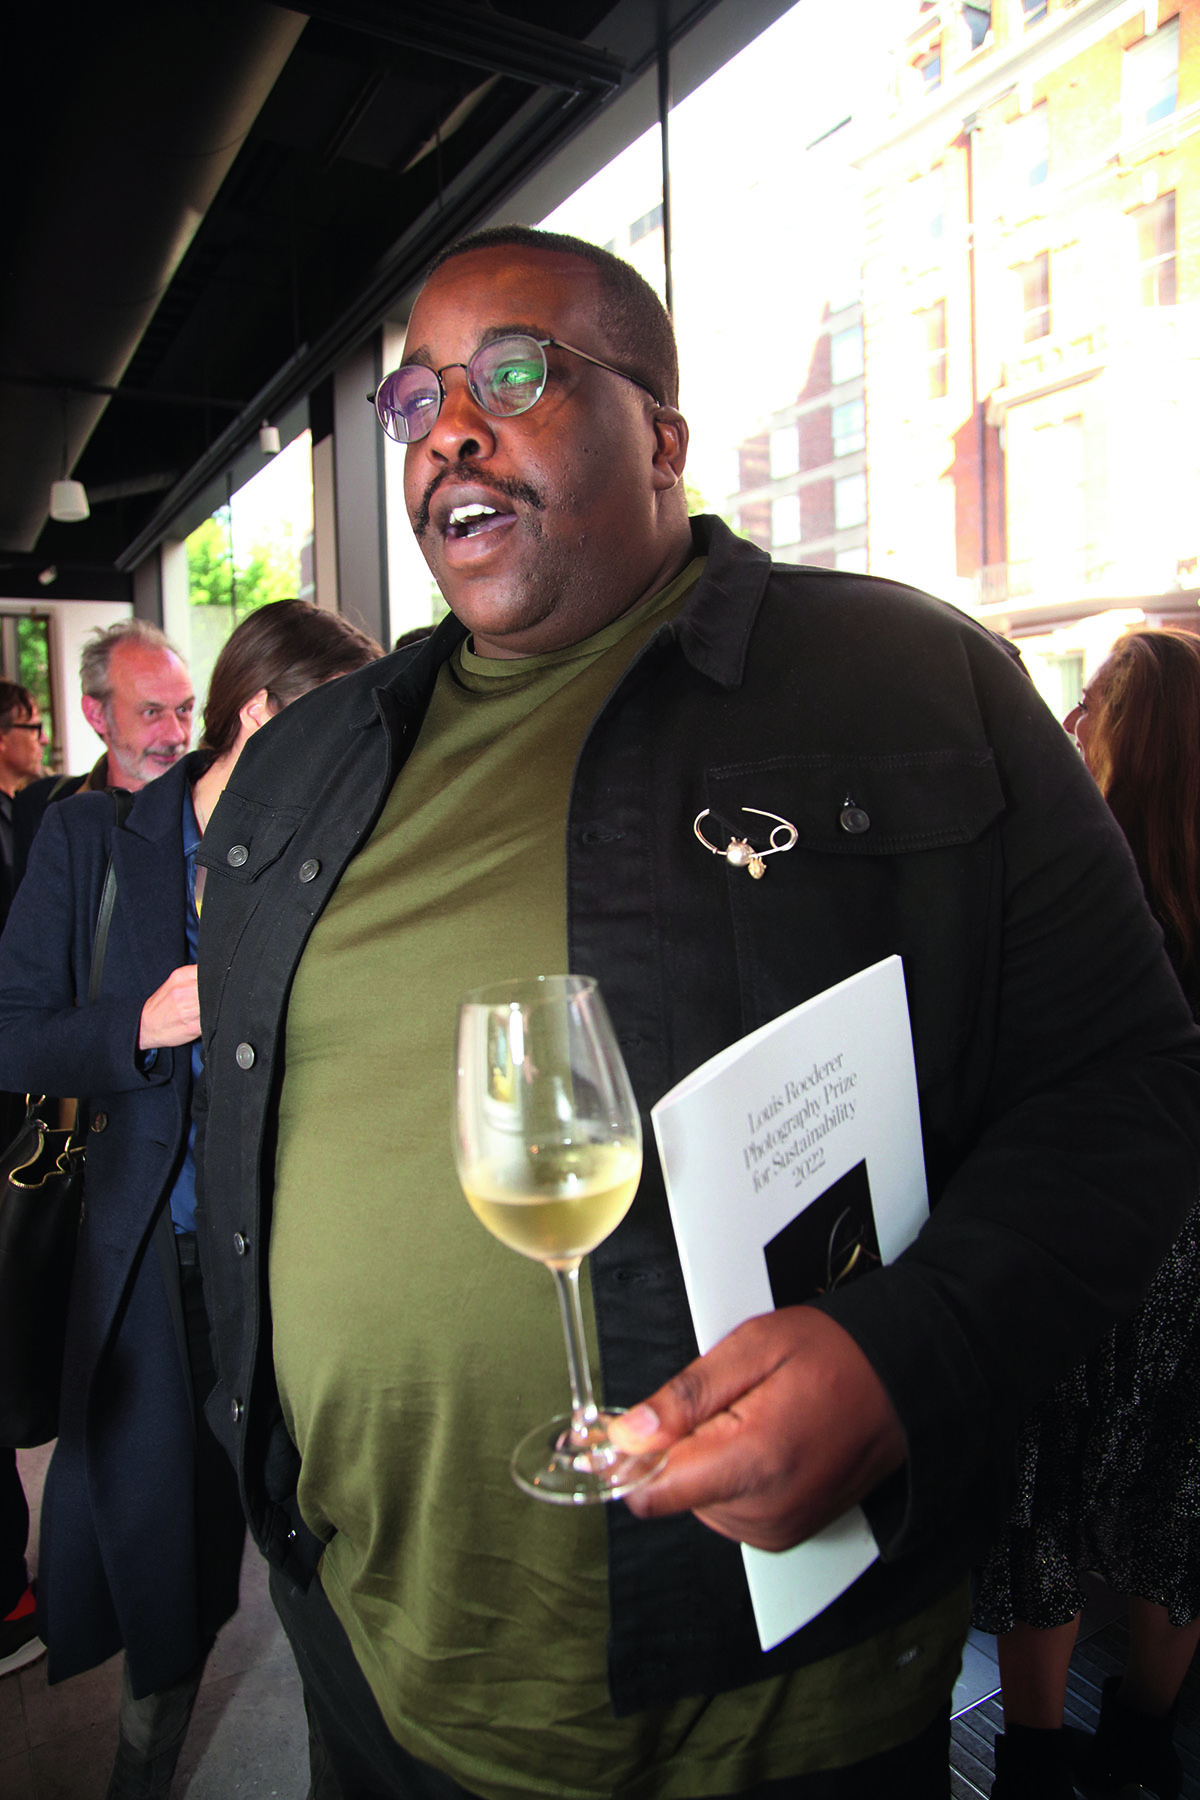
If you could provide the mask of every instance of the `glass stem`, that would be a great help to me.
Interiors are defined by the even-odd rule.
[[[592,1430],[599,1415],[593,1396],[586,1346],[578,1279],[580,1264],[577,1260],[568,1265],[550,1264],[555,1281],[563,1326],[570,1380],[572,1411],[571,1439],[573,1447],[580,1448],[586,1446],[593,1434]]]

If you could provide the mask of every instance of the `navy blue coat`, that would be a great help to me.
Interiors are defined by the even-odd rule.
[[[179,1680],[203,1656],[216,1629],[236,1608],[240,1545],[200,1593],[194,1496],[196,1417],[179,1321],[178,1282],[163,1217],[188,1138],[191,1079],[189,1048],[160,1050],[149,1074],[139,1068],[137,1041],[142,1004],[188,958],[182,830],[183,793],[203,764],[193,755],[138,794],[120,831],[107,793],[83,793],[47,810],[0,944],[0,1087],[86,1096],[86,1198],[69,1317],[59,1435],[43,1494],[38,1583],[53,1682],[98,1664],[124,1646],[135,1694],[157,1691]],[[111,849],[118,894],[98,998],[88,1004],[93,930]],[[228,1506],[238,1512],[232,1476]]]

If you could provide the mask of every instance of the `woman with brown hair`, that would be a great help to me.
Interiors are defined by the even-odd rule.
[[[1195,1208],[1140,1307],[1033,1414],[1022,1431],[1017,1501],[983,1571],[974,1623],[997,1634],[1005,1728],[997,1743],[994,1800],[1072,1800],[1072,1768],[1089,1793],[1135,1792],[1175,1800],[1181,1791],[1182,1769],[1172,1743],[1178,1693],[1200,1638],[1200,1208]],[[1145,628],[1120,640],[1065,721],[1130,845],[1147,895],[1193,1013],[1200,1017],[1200,639],[1180,631]],[[1063,1731],[1067,1679],[1083,1601],[1078,1575],[1098,1571],[1112,1589],[1128,1595],[1130,1649],[1125,1671],[1105,1682],[1097,1737]]]
[[[137,792],[120,827],[110,793],[82,793],[48,809],[0,946],[0,1086],[79,1095],[87,1125],[87,1204],[79,1236],[68,1320],[58,1439],[43,1489],[38,1610],[52,1683],[124,1652],[118,1748],[106,1800],[165,1800],[215,1633],[236,1608],[244,1526],[234,1472],[203,1417],[214,1380],[197,1247],[190,1101],[200,1058],[195,956],[198,919],[196,852],[214,806],[248,738],[307,690],[376,659],[381,647],[342,618],[294,600],[265,606],[239,625],[217,659],[206,710],[204,745]],[[89,993],[94,929],[110,857],[117,889],[99,992]]]

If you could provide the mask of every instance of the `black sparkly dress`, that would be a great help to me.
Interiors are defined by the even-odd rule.
[[[1172,1625],[1182,1627],[1200,1614],[1200,1210],[1195,1206],[1138,1310],[1106,1335],[1091,1356],[1056,1387],[1025,1421],[1018,1443],[1018,1491],[1006,1524],[983,1567],[973,1623],[984,1632],[1004,1633],[1018,1620],[1042,1629],[1066,1624],[1084,1606],[1079,1573],[1094,1570],[1116,1592],[1131,1593],[1166,1608]],[[1195,1017],[1200,994],[1187,989]]]

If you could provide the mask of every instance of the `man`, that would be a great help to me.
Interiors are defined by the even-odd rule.
[[[203,1222],[224,1431],[315,1716],[346,1800],[395,1796],[908,1797],[947,1795],[947,1703],[967,1622],[965,1571],[1005,1479],[1016,1421],[1143,1288],[1195,1192],[1200,1103],[1198,1042],[1118,835],[1063,735],[1009,657],[963,615],[891,583],[781,568],[712,519],[688,522],[682,480],[687,440],[667,315],[626,264],[575,240],[513,230],[469,239],[436,264],[410,316],[405,365],[380,388],[380,416],[407,446],[404,487],[412,525],[453,613],[431,637],[299,707],[251,744],[208,828],[200,971],[207,1096]],[[752,1321],[699,1360],[653,1146],[630,1214],[590,1259],[589,1323],[610,1404],[631,1406],[626,1447],[667,1448],[666,1468],[622,1506],[560,1509],[528,1502],[507,1481],[509,1452],[531,1421],[562,1408],[561,1343],[543,1272],[475,1228],[453,1175],[447,1113],[456,996],[487,979],[569,969],[598,976],[643,1110],[708,1056],[788,1007],[894,951],[904,956],[933,1215],[906,1257],[820,1300]],[[737,1543],[787,1547],[863,1500],[884,1556],[826,1612],[768,1655],[759,1650]],[[800,842],[757,880],[697,844],[692,821],[707,806],[727,843],[762,809],[796,824]]]
[[[7,680],[0,680],[0,927],[6,917],[10,901],[13,854],[13,802],[16,794],[33,782],[41,771],[45,746],[45,735],[39,708],[29,689]]]
[[[132,618],[95,631],[85,645],[80,659],[81,707],[88,723],[105,744],[105,751],[85,777],[50,777],[29,787],[14,812],[14,882],[20,884],[31,844],[47,805],[77,792],[119,787],[134,794],[175,764],[189,747],[195,703],[191,680],[183,660],[162,632],[144,620]]]
[[[35,1598],[25,1561],[29,1516],[14,1449],[0,1446],[0,1675],[13,1672],[45,1653],[37,1630]],[[6,919],[11,900],[13,839],[12,810],[14,796],[36,778],[42,767],[45,737],[38,703],[27,688],[8,680],[0,680],[0,928]],[[6,1148],[22,1122],[25,1108],[24,1096],[0,1092],[0,1143]]]

